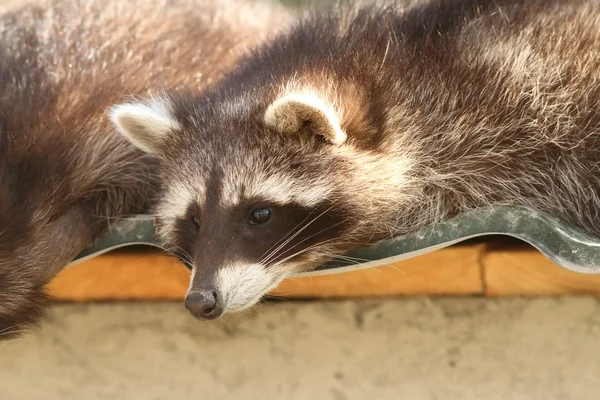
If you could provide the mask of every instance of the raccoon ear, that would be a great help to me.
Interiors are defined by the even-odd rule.
[[[265,123],[280,132],[285,133],[294,133],[299,131],[302,127],[303,123],[308,122],[312,123],[318,133],[325,137],[330,143],[337,145],[343,144],[347,138],[346,133],[342,130],[339,118],[337,114],[332,107],[316,95],[309,93],[293,93],[284,96],[274,101],[267,109],[264,116]]]
[[[179,124],[170,112],[167,103],[158,101],[154,101],[148,104],[140,103],[127,103],[114,106],[109,113],[109,117],[116,127],[118,131],[136,146],[144,152],[156,155],[162,152],[164,142],[172,132],[180,129]]]

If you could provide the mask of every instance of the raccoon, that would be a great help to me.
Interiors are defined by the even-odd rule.
[[[215,319],[225,312],[249,308],[280,281],[294,272],[306,271],[358,247],[428,226],[469,210],[507,204],[527,206],[550,213],[600,238],[600,3],[593,0],[432,0],[406,8],[393,4],[335,7],[309,14],[290,29],[246,55],[218,84],[202,94],[165,92],[150,103],[144,101],[114,106],[110,117],[119,131],[140,149],[159,157],[162,187],[156,210],[163,239],[193,258],[194,272],[185,304],[193,315],[202,319]]]
[[[124,95],[150,95],[149,86],[157,89],[184,86],[200,90],[213,84],[250,48],[273,34],[290,20],[291,13],[278,4],[265,2],[190,0],[55,0],[34,2],[0,15],[0,338],[4,339],[38,322],[48,301],[44,288],[52,277],[108,227],[111,221],[129,214],[146,212],[152,201],[156,182],[154,157],[145,155],[116,132],[106,116],[107,107],[124,99]]]

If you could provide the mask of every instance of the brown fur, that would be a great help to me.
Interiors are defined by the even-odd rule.
[[[52,277],[116,218],[148,210],[154,183],[152,158],[144,155],[115,133],[106,116],[107,107],[129,94],[146,95],[148,86],[156,89],[183,85],[199,89],[212,85],[249,47],[262,40],[277,27],[283,26],[289,17],[282,9],[273,5],[247,3],[242,1],[215,2],[207,0],[88,0],[59,0],[35,3],[0,15],[0,339],[38,321],[47,299],[42,289]],[[249,13],[253,14],[253,20],[243,16]]]
[[[225,295],[238,299],[254,299],[270,287],[262,283],[250,288],[242,281],[275,282],[294,271],[308,269],[352,249],[429,225],[469,210],[501,204],[516,204],[536,208],[563,219],[600,238],[600,3],[593,0],[433,0],[407,9],[397,6],[342,7],[313,14],[242,61],[216,87],[202,94],[168,95],[172,118],[179,128],[163,137],[153,150],[162,160],[164,194],[157,208],[163,237],[192,256],[199,279],[193,282],[192,290],[211,291],[228,290]],[[268,108],[290,95],[305,92],[320,99],[338,118],[327,118],[317,102],[312,113],[294,103],[273,112]],[[269,206],[277,217],[260,229],[247,224],[247,211]],[[230,271],[260,263],[266,271],[262,277],[253,265],[251,278]],[[322,124],[338,120],[346,136],[334,134]]]

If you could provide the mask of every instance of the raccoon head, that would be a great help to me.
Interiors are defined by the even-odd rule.
[[[307,270],[343,254],[354,246],[374,240],[383,233],[375,230],[387,217],[377,209],[382,193],[394,192],[403,179],[402,169],[390,173],[379,155],[357,148],[350,139],[336,107],[325,99],[309,92],[294,92],[276,96],[267,105],[241,99],[217,102],[206,98],[172,95],[146,102],[117,105],[109,115],[119,131],[140,149],[155,155],[162,161],[163,191],[156,210],[160,236],[194,267],[185,306],[199,319],[213,319],[228,311],[242,310],[256,303],[283,279],[296,272]]]

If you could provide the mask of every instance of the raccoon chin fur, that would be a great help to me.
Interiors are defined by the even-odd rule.
[[[337,7],[309,14],[286,32],[250,53],[218,85],[203,93],[167,93],[152,104],[142,103],[114,107],[112,117],[120,131],[134,144],[161,159],[162,192],[156,208],[162,236],[192,257],[197,269],[190,290],[200,293],[197,298],[228,312],[228,303],[248,306],[283,277],[336,257],[351,249],[430,225],[469,210],[503,204],[530,206],[563,219],[598,238],[600,232],[600,3],[592,0],[433,0],[409,7],[381,4]],[[207,308],[199,313],[213,318],[215,313]],[[234,269],[249,272],[233,274],[220,272]]]
[[[203,0],[40,0],[0,14],[0,340],[38,323],[48,301],[43,289],[53,276],[86,247],[117,218],[149,210],[156,188],[155,159],[139,151],[114,130],[106,115],[109,105],[135,96],[150,96],[149,86],[158,91],[164,88],[190,87],[201,90],[212,85],[251,47],[268,38],[289,21],[292,15],[275,3],[234,0],[219,1]]]

